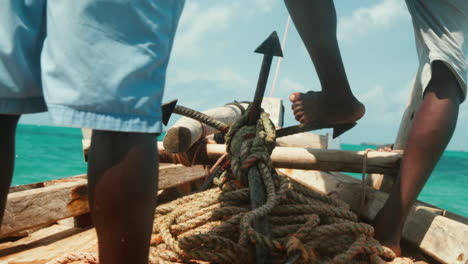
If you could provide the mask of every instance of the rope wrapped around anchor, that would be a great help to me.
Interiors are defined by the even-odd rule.
[[[297,263],[383,263],[396,257],[392,251],[382,246],[373,238],[374,230],[370,225],[357,222],[358,216],[350,210],[347,204],[335,198],[317,193],[276,173],[272,167],[270,156],[275,144],[275,130],[266,113],[262,113],[256,125],[247,127],[247,111],[226,135],[226,139],[231,166],[224,170],[216,180],[219,187],[181,198],[157,208],[151,247],[150,263],[255,263],[254,244],[272,249],[274,263],[284,263],[293,256],[298,255]],[[252,210],[249,203],[249,189],[244,183],[247,171],[252,165],[258,167],[266,189],[267,201],[264,205]],[[262,216],[267,216],[271,230],[271,237],[267,237],[255,231],[252,222]]]

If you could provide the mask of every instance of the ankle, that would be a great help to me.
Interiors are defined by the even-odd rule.
[[[392,214],[392,212],[389,212],[382,210],[376,215],[373,225],[375,230],[375,238],[384,244],[398,244],[401,238],[403,227],[404,222],[400,221],[401,217]]]

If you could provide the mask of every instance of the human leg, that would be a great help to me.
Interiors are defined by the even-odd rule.
[[[29,1],[5,0],[0,9],[0,23],[1,27],[0,35],[0,125],[0,226],[3,219],[4,211],[13,173],[15,153],[15,133],[20,114],[42,112],[46,110],[41,88],[40,70],[40,51],[44,37],[43,13],[46,0]]]
[[[88,168],[90,207],[99,242],[99,256],[101,264],[115,264],[124,263],[147,264],[157,188],[157,152],[154,135],[162,131],[161,112],[161,100],[164,88],[166,70],[178,21],[184,2],[183,0],[163,1],[83,0],[77,1],[49,0],[47,8],[47,36],[41,61],[45,96],[49,111],[54,122],[64,126],[85,127],[93,129]]]
[[[319,121],[330,123],[351,123],[361,118],[365,112],[365,108],[356,98],[353,94],[350,87],[342,60],[336,36],[337,22],[336,12],[332,1],[285,0],[286,5],[297,29],[315,66],[322,88],[322,92],[295,93],[291,94],[290,99],[296,120],[302,123],[308,123]]]
[[[98,235],[100,264],[126,264],[130,263],[141,264],[147,264],[156,199],[158,170],[157,151],[154,134],[113,132],[94,130],[91,147],[89,153],[88,170],[90,205],[93,221]]]
[[[464,40],[468,34],[468,23],[466,16],[468,9],[467,1],[453,0],[430,1],[418,0],[405,0],[411,15],[413,24],[420,65],[415,81],[425,90],[423,101],[413,120],[400,170],[399,176],[384,206],[378,214],[374,222],[377,239],[399,253],[400,249],[399,244],[406,217],[452,136],[457,120],[459,105],[466,97],[468,67],[465,61],[468,48]]]
[[[398,255],[401,251],[399,245],[404,224],[410,210],[446,147],[454,131],[457,121],[459,105],[462,99],[462,95],[459,83],[449,68],[442,61],[435,61],[432,65],[432,78],[427,87],[423,102],[414,119],[401,165],[399,177],[393,188],[387,201],[376,217],[374,224],[377,239],[384,245],[394,250]]]
[[[2,148],[0,151],[0,227],[2,222],[3,218],[4,211],[11,182],[13,174],[15,154],[15,136],[16,128],[20,115],[4,115],[0,114],[0,145]]]

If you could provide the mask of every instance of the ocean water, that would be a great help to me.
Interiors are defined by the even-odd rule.
[[[451,151],[449,150],[444,152],[444,153],[418,198],[420,200],[464,216],[468,218],[468,152],[458,151]],[[376,146],[366,145],[359,145],[341,144],[342,149],[356,151],[368,149],[376,149]],[[349,174],[361,180],[362,174]]]
[[[81,142],[81,129],[30,125],[20,124],[17,129],[15,171],[12,185],[19,185],[67,177],[86,173],[86,164],[83,158]],[[446,151],[422,192],[419,199],[464,216],[468,218],[468,152],[454,151]],[[367,148],[375,148],[375,146],[342,144],[342,148],[348,150],[363,150]],[[356,173],[354,176],[359,177]]]

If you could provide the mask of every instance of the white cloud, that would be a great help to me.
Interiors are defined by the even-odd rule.
[[[460,106],[458,121],[459,119],[459,121],[468,119],[468,109],[466,107],[462,107],[464,106],[463,104],[461,108]]]
[[[215,71],[214,76],[214,81],[218,81],[229,82],[235,83],[238,87],[248,87],[249,85],[249,81],[247,80],[238,73],[228,68],[223,68]]]
[[[278,2],[274,0],[254,0],[232,1],[214,1],[214,4],[207,4],[207,2],[194,0],[186,3],[179,25],[176,36],[172,56],[179,57],[188,57],[199,56],[204,50],[201,46],[202,42],[209,34],[218,32],[222,30],[227,31],[230,26],[237,25],[239,21],[249,20],[259,16],[271,13]]]
[[[384,95],[384,90],[381,86],[377,86],[372,89],[367,90],[367,91],[359,96],[359,100],[360,100],[365,104],[372,103],[376,103],[374,102],[379,101],[385,98]]]
[[[363,120],[370,121],[375,124],[385,124],[389,125],[394,124],[399,124],[405,107],[408,99],[406,95],[408,89],[405,87],[401,89],[391,91],[390,89],[385,89],[381,86],[375,86],[374,88],[368,89],[365,93],[358,95],[358,99],[366,106],[366,114]]]
[[[303,84],[296,81],[291,80],[287,78],[285,78],[280,81],[276,88],[277,90],[277,92],[281,92],[283,94],[289,94],[295,92],[304,92],[308,91]]]
[[[247,7],[250,2],[251,7],[253,4],[253,8],[248,8],[248,10],[250,10],[251,15],[257,14],[266,14],[271,13],[273,9],[279,1],[275,0],[257,0],[251,1],[251,0],[247,2]],[[245,4],[242,5],[245,6]]]
[[[242,101],[247,100],[251,100],[254,94],[255,88],[254,82],[247,79],[242,75],[228,67],[222,67],[211,71],[205,71],[202,69],[176,69],[172,75],[172,78],[168,78],[166,93],[165,92],[166,101],[177,98],[182,105],[199,110],[205,110],[223,105],[234,100]]]
[[[369,33],[389,28],[395,24],[403,18],[409,18],[409,14],[406,8],[403,0],[384,0],[373,7],[360,8],[354,11],[351,16],[340,18],[338,22],[338,39],[342,41],[350,41],[359,37],[361,37]]]
[[[207,7],[200,7],[199,2],[189,2],[186,6],[181,18],[180,24],[178,30],[174,45],[173,56],[193,56],[198,55],[201,51],[199,44],[206,34],[213,31],[224,29],[229,25],[234,13],[233,7],[229,5],[215,5]]]
[[[176,70],[172,78],[168,80],[168,86],[172,86],[190,83],[194,81],[224,82],[228,82],[237,87],[242,88],[248,87],[250,84],[250,82],[237,72],[229,68],[225,67],[214,70],[215,71],[210,72],[197,71],[189,70]]]

